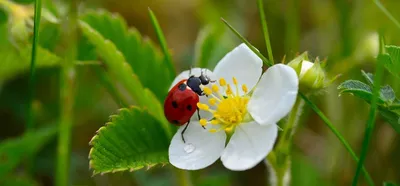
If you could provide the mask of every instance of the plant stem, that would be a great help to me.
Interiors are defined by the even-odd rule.
[[[298,97],[297,98],[292,110],[289,115],[288,119],[284,127],[283,132],[279,137],[279,141],[274,151],[274,154],[267,157],[268,162],[269,162],[274,170],[271,170],[272,174],[270,176],[272,186],[273,185],[280,186],[289,185],[290,179],[291,155],[290,157],[291,152],[292,138],[295,129],[301,115],[302,109],[304,105],[304,101]]]
[[[177,185],[180,186],[193,186],[192,182],[191,184],[190,174],[189,172],[184,170],[178,169],[174,167],[173,167],[176,177],[177,181]]]
[[[156,32],[157,36],[166,59],[166,61],[168,64],[169,71],[171,76],[175,76],[176,73],[173,65],[172,58],[168,50],[168,48],[167,43],[162,30],[153,11],[149,8],[148,9],[150,18],[153,26]]]
[[[26,126],[28,130],[32,130],[34,126],[34,112],[32,108],[32,105],[34,97],[35,83],[36,85],[35,68],[37,51],[39,35],[39,30],[41,14],[41,0],[35,0],[35,4],[34,23],[34,31],[32,47],[31,60],[30,72],[29,89],[29,94],[27,114],[27,124]]]
[[[349,144],[340,133],[334,126],[330,121],[315,104],[310,101],[304,94],[300,93],[299,92],[300,97],[304,100],[307,105],[311,107],[311,108],[323,121],[328,127],[335,135],[340,141],[346,149],[350,154],[355,161],[358,162],[359,160],[357,156],[354,152]],[[370,186],[374,186],[374,182],[365,168],[366,167],[362,167],[362,170],[367,181]]]
[[[262,24],[263,34],[264,36],[267,49],[269,60],[272,64],[274,64],[273,53],[272,54],[272,49],[270,41],[269,35],[266,18],[265,15],[263,4],[263,0],[257,0],[258,7],[260,16],[261,26]]]
[[[259,52],[255,47],[251,45],[251,43],[246,40],[239,32],[230,25],[227,21],[222,18],[221,19],[235,35],[251,49],[257,56],[261,58],[265,65],[266,64],[268,66],[272,66],[272,62],[270,61]]]
[[[362,166],[366,158],[366,156],[368,149],[369,142],[372,135],[372,132],[374,128],[376,117],[377,104],[380,87],[381,81],[383,77],[384,70],[384,66],[383,65],[380,61],[378,56],[377,62],[377,66],[374,78],[373,87],[372,97],[369,115],[362,145],[361,155],[360,156],[360,160],[358,163],[355,175],[353,179],[352,185],[355,186],[357,185],[360,172]],[[385,52],[383,39],[381,35],[380,36],[380,55],[384,53]]]
[[[70,144],[72,124],[73,110],[74,101],[75,85],[75,75],[74,62],[76,58],[77,51],[76,50],[77,12],[77,4],[76,0],[72,0],[70,3],[70,8],[68,18],[64,21],[66,21],[66,26],[64,34],[65,38],[68,38],[64,41],[65,47],[65,57],[62,65],[60,77],[60,112],[58,146],[58,153],[55,185],[60,186],[66,186],[70,185],[69,181],[70,163]]]
[[[400,24],[399,21],[397,21],[389,11],[381,4],[380,0],[373,0],[373,1],[377,6],[391,21],[399,28],[400,28]]]

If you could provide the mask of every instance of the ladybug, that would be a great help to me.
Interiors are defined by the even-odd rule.
[[[181,134],[182,139],[185,144],[185,140],[183,135],[190,123],[190,119],[196,111],[200,121],[200,114],[197,105],[199,101],[199,96],[203,96],[205,95],[203,91],[200,86],[203,85],[207,85],[211,82],[216,82],[211,80],[205,75],[203,75],[203,71],[200,76],[197,77],[191,74],[188,79],[184,79],[177,83],[169,92],[165,100],[164,105],[164,114],[168,121],[173,124],[177,126],[181,126],[187,123]]]

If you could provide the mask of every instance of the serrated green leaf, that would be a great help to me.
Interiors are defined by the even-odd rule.
[[[0,60],[1,58],[0,66],[1,64],[0,73],[0,81],[4,81],[11,78],[15,77],[15,76],[25,72],[28,72],[30,65],[31,50],[31,46],[26,46],[18,50],[11,47],[4,48],[0,53]],[[58,65],[61,59],[59,57],[48,51],[39,47],[38,46],[36,64],[36,68],[52,67]]]
[[[3,141],[0,145],[0,178],[2,178],[15,168],[23,159],[31,156],[38,152],[45,144],[47,142],[51,139],[52,136],[56,134],[56,127],[46,128],[26,133],[22,136],[16,138],[10,139]]]
[[[163,114],[163,109],[160,103],[154,95],[144,88],[139,79],[133,71],[129,64],[125,60],[124,56],[122,54],[110,40],[106,40],[102,35],[92,28],[88,24],[84,22],[80,22],[80,26],[84,34],[89,40],[96,48],[97,54],[101,57],[105,64],[107,69],[111,76],[121,83],[124,87],[130,94],[138,105],[142,108],[147,108],[151,114],[152,114],[163,124],[161,125],[172,137],[171,126],[165,118]]]
[[[389,103],[389,104],[393,103],[393,102],[396,98],[394,90],[388,85],[386,85],[382,87],[380,91],[380,98],[385,102]]]
[[[170,68],[167,62],[162,54],[148,38],[143,39],[139,32],[136,29],[128,27],[125,21],[121,16],[104,11],[100,12],[92,12],[85,14],[82,18],[82,20],[99,33],[106,39],[112,41],[125,58],[127,63],[131,66],[134,72],[144,87],[149,88],[157,97],[161,102],[165,97],[168,89],[175,75],[173,68]]]
[[[26,176],[9,175],[2,180],[0,180],[0,185],[5,186],[35,186],[39,185],[35,182],[35,180]]]
[[[400,78],[400,47],[396,46],[389,45],[385,46],[387,53],[385,59],[382,59],[382,61],[386,69],[393,75],[398,78]]]
[[[340,89],[340,94],[345,93],[349,93],[364,100],[369,103],[371,102],[372,96],[372,91],[370,87],[366,84],[360,81],[356,80],[347,80],[338,86],[339,91]],[[378,98],[378,104],[382,104],[385,102],[380,98]]]
[[[118,115],[111,116],[111,121],[97,131],[97,135],[93,137],[90,143],[92,147],[89,154],[90,162],[90,168],[94,169],[94,174],[113,172],[128,170],[132,171],[147,167],[151,167],[158,164],[164,164],[168,163],[168,148],[170,140],[165,131],[160,127],[161,123],[147,111],[136,107],[120,109]]]

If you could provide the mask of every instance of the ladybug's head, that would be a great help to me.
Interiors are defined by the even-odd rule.
[[[191,89],[199,95],[203,95],[203,92],[201,88],[200,89],[200,85],[208,85],[211,81],[209,77],[202,72],[200,76],[197,77],[193,75],[190,76],[186,83]]]

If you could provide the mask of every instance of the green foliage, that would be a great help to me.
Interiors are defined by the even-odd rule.
[[[388,54],[389,58],[385,60],[384,64],[387,70],[392,73],[395,77],[400,78],[400,47],[396,46],[388,45],[385,47]]]
[[[168,163],[168,148],[170,139],[165,131],[160,127],[161,123],[146,110],[135,107],[125,108],[119,110],[119,114],[111,116],[111,121],[97,131],[97,135],[93,137],[90,143],[93,147],[90,151],[90,168],[94,169],[94,174],[120,171],[127,170],[134,171],[146,167],[151,167],[157,164],[164,164]]]
[[[26,176],[9,175],[7,177],[0,181],[0,185],[5,186],[37,186],[38,184],[33,179]]]
[[[51,128],[46,128],[34,131],[28,132],[21,136],[13,139],[9,139],[4,141],[0,144],[0,179],[4,178],[8,173],[16,168],[23,159],[30,157],[37,153],[51,138],[56,133],[57,129],[53,127]]]
[[[27,72],[30,67],[31,50],[32,46],[24,46],[18,50],[10,46],[3,49],[0,53],[1,64],[0,73],[0,81],[4,81],[22,73]],[[36,68],[50,67],[58,65],[61,59],[57,56],[50,52],[42,48],[38,47],[37,50]]]
[[[396,96],[394,90],[389,85],[385,85],[380,88],[379,96],[377,98],[378,110],[381,116],[392,126],[394,130],[400,133],[400,113],[397,107],[399,105],[400,101]],[[340,94],[345,93],[349,93],[353,95],[362,99],[368,103],[371,104],[372,97],[373,75],[369,73],[362,71],[362,74],[368,83],[368,85],[360,81],[356,80],[348,80],[339,85],[338,88],[340,90]],[[389,58],[385,57],[379,58],[385,61]]]
[[[110,41],[115,44],[116,49],[122,53],[120,59],[124,58],[131,68],[131,69],[143,86],[150,89],[155,94],[159,100],[163,100],[176,73],[169,67],[173,64],[168,63],[160,52],[149,39],[143,39],[139,32],[135,29],[128,27],[125,21],[121,16],[103,11],[105,12],[92,12],[85,14],[82,18],[82,20],[95,30],[106,40]],[[84,46],[90,49],[90,46]],[[98,55],[103,58],[105,56]]]
[[[385,182],[384,181],[383,186],[396,186],[398,185],[392,182]]]

